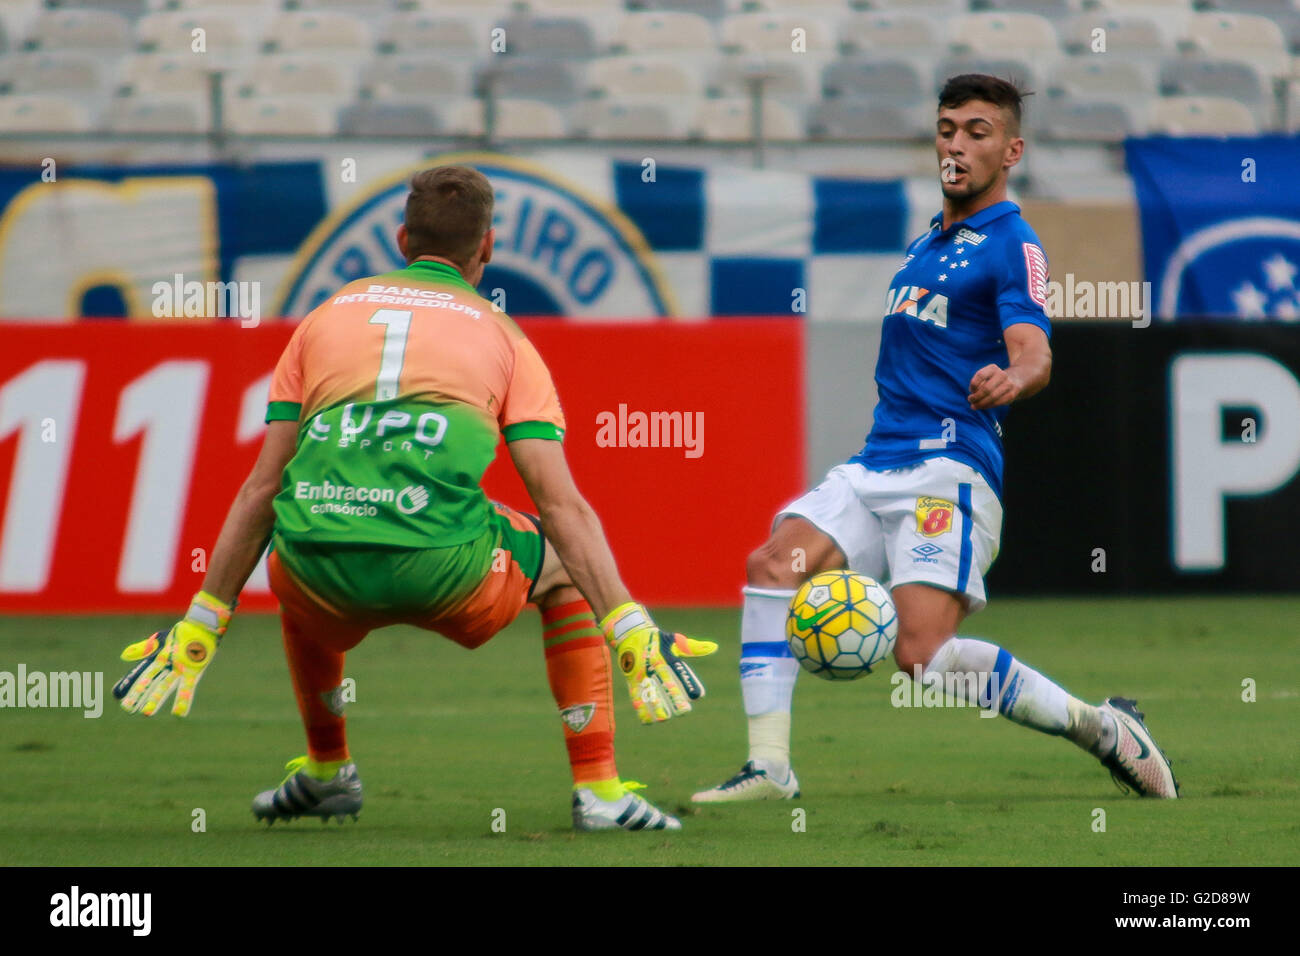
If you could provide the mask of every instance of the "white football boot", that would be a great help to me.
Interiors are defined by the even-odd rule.
[[[697,803],[736,802],[781,799],[795,799],[801,796],[797,779],[790,768],[786,770],[783,781],[776,779],[772,772],[773,768],[765,762],[751,760],[745,764],[737,774],[725,782],[713,788],[695,793],[691,799]]]
[[[1099,707],[1114,719],[1117,731],[1115,746],[1108,755],[1096,754],[1122,790],[1133,791],[1143,797],[1175,799],[1179,796],[1179,786],[1171,770],[1171,762],[1157,745],[1144,723],[1145,715],[1136,709],[1136,701],[1119,697],[1111,697]]]
[[[603,801],[589,788],[574,789],[572,801],[572,813],[574,829],[581,831],[610,830],[620,828],[633,831],[644,830],[682,830],[680,820],[658,809],[644,798],[628,789],[621,798],[615,801]]]

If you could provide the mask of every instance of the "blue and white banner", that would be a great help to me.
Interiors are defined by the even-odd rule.
[[[779,315],[825,319],[879,319],[887,286],[909,241],[926,230],[942,199],[936,181],[824,176],[718,165],[672,166],[556,149],[538,151],[526,158],[480,153],[424,158],[408,151],[360,161],[330,157],[304,162],[217,166],[59,168],[53,178],[40,169],[0,171],[0,316],[63,320],[85,316],[150,316],[153,285],[184,280],[259,283],[264,314],[301,317],[344,282],[402,266],[393,235],[401,221],[407,184],[414,171],[443,162],[464,162],[482,170],[496,186],[496,248],[480,289],[514,316],[553,315],[581,319]]]
[[[1159,137],[1126,142],[1127,161],[1139,204],[1146,278],[1151,284],[1158,319],[1185,317],[1228,317],[1246,320],[1300,321],[1300,191],[1294,174],[1300,158],[1300,136],[1223,139]]]

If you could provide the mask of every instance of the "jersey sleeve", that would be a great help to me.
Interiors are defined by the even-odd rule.
[[[307,323],[307,319],[299,323],[276,365],[268,393],[268,404],[265,421],[269,423],[276,420],[295,421],[300,420],[303,397],[302,343]]]
[[[1013,324],[1028,323],[1040,327],[1050,338],[1051,326],[1046,310],[1049,270],[1047,258],[1035,236],[1020,234],[1015,236],[1005,252],[1005,268],[998,288],[997,307],[1001,327],[1005,329]]]
[[[506,395],[499,414],[499,421],[506,442],[524,438],[538,438],[562,440],[565,427],[565,421],[550,373],[540,355],[528,339],[522,336],[513,340],[514,363]]]

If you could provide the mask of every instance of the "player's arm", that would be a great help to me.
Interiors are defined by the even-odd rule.
[[[717,644],[659,630],[644,607],[634,602],[619,576],[615,561],[596,513],[577,490],[559,441],[537,438],[521,438],[507,443],[515,465],[538,509],[544,534],[554,547],[575,586],[583,593],[600,620],[602,630],[614,650],[618,665],[627,680],[634,709],[641,723],[659,722],[692,710],[691,701],[705,695],[704,687],[684,659],[714,653]]]
[[[122,659],[136,663],[112,690],[126,711],[154,715],[175,691],[172,714],[186,717],[192,704],[193,694],[227,627],[239,592],[252,572],[270,536],[274,521],[272,502],[280,488],[282,473],[296,449],[297,421],[270,421],[259,457],[232,504],[213,551],[201,590],[196,594],[185,617],[165,633],[160,631],[124,649]]]
[[[589,601],[599,619],[632,599],[621,579],[598,517],[576,487],[560,442],[541,438],[523,438],[507,443],[512,459],[539,513],[544,534],[554,547],[575,585]]]
[[[982,410],[1010,403],[1034,395],[1049,383],[1052,357],[1048,337],[1042,328],[1032,323],[1022,322],[1005,327],[1003,337],[1007,349],[1009,364],[1005,369],[991,363],[977,371],[970,382],[968,400],[973,409]]]
[[[235,497],[214,547],[201,589],[229,605],[233,605],[266,546],[274,524],[273,500],[280,490],[283,473],[296,449],[298,422],[277,420],[269,423],[261,451],[251,471]]]

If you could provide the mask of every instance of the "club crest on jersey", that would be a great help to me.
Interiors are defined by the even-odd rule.
[[[936,537],[952,530],[955,506],[952,501],[933,497],[917,497],[915,511],[917,522],[917,532],[927,537]]]
[[[437,164],[460,163],[474,166],[490,179],[495,195],[493,256],[478,289],[498,309],[511,314],[582,316],[667,316],[676,312],[649,245],[637,226],[614,206],[589,197],[539,164],[493,154],[452,154],[425,161],[360,188],[361,197],[334,210],[303,245],[276,298],[276,315],[303,316],[351,281],[400,269],[406,264],[396,245],[395,233],[402,220],[412,174]]]
[[[886,294],[886,315],[903,314],[933,323],[940,328],[946,328],[948,316],[948,296],[921,287],[909,285],[891,288]]]

